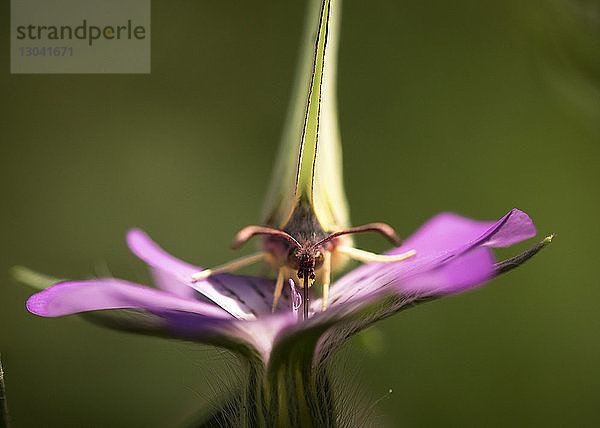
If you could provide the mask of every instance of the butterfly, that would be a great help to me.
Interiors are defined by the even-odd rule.
[[[347,203],[342,183],[340,134],[337,118],[335,82],[339,8],[329,0],[323,0],[309,17],[310,31],[306,32],[307,38],[290,110],[265,205],[262,225],[250,225],[238,232],[232,246],[237,249],[254,236],[261,235],[261,251],[214,268],[201,271],[192,275],[192,280],[198,281],[216,274],[235,270],[258,261],[266,261],[277,274],[273,303],[274,311],[286,280],[293,279],[303,290],[303,319],[309,318],[308,290],[319,276],[322,284],[322,310],[327,310],[329,289],[332,274],[343,267],[350,258],[363,262],[399,262],[415,255],[415,250],[393,255],[374,254],[354,247],[352,234],[370,231],[379,232],[397,246],[401,241],[392,227],[384,223],[372,223],[356,227],[350,227]]]

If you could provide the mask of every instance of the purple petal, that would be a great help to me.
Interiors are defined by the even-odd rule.
[[[497,222],[484,222],[471,220],[451,213],[443,213],[430,220],[424,225],[400,247],[389,252],[393,254],[405,252],[412,249],[416,250],[416,256],[401,262],[385,264],[379,263],[372,263],[359,267],[341,278],[332,285],[330,294],[331,304],[335,305],[361,298],[387,288],[402,292],[429,294],[446,294],[461,291],[489,280],[494,274],[494,260],[492,252],[485,247],[507,246],[535,235],[536,231],[530,218],[524,212],[514,209]],[[316,309],[319,304],[318,300],[312,303]]]
[[[196,290],[237,318],[244,319],[253,319],[258,315],[270,313],[275,285],[273,281],[263,278],[225,274],[215,275],[205,280],[197,281],[191,281],[192,274],[202,270],[202,268],[191,265],[180,260],[165,252],[142,231],[138,229],[132,229],[127,236],[127,241],[130,248],[137,256],[152,267],[154,278],[162,289],[174,290],[178,295],[188,296],[188,290]],[[289,310],[289,298],[288,293],[283,293],[277,309],[284,310]]]
[[[477,285],[483,284],[492,278],[494,270],[493,268],[495,260],[492,252],[486,248],[477,248],[458,257],[454,260],[447,263],[441,263],[437,268],[429,270],[407,277],[404,281],[400,282],[397,280],[392,284],[397,286],[402,292],[435,294],[446,294],[459,292]]]
[[[243,321],[236,321],[235,324],[240,330],[245,333],[247,338],[261,354],[263,361],[268,361],[270,357],[275,339],[280,333],[288,328],[297,324],[297,316],[292,313],[289,309],[287,311],[274,314],[269,314],[264,316],[257,320],[249,322]]]
[[[31,296],[27,302],[28,311],[41,316],[53,317],[86,312],[88,319],[103,325],[121,330],[141,332],[221,346],[247,356],[259,355],[264,361],[268,361],[275,336],[283,329],[296,322],[291,311],[265,315],[260,320],[250,321],[237,320],[224,310],[212,304],[178,297],[162,291],[112,278],[59,283]],[[120,312],[116,311],[88,312],[108,309],[134,309],[148,312]]]
[[[513,209],[497,222],[478,221],[463,217],[453,213],[440,213],[428,221],[423,226],[404,242],[402,246],[391,251],[391,254],[400,253],[416,248],[419,253],[433,253],[463,246],[469,243],[494,247],[505,247],[529,238],[535,236],[536,230],[531,219],[523,212],[517,209]]]
[[[183,297],[192,297],[195,292],[192,288],[180,281],[169,272],[179,272],[182,276],[188,277],[202,269],[182,261],[165,252],[149,238],[147,234],[138,229],[131,229],[127,234],[126,240],[129,247],[134,254],[151,266],[156,268],[153,271],[155,281],[160,288]]]
[[[281,331],[297,324],[297,318],[289,311],[266,315],[256,320],[232,320],[225,322],[217,320],[216,322],[211,321],[207,322],[207,318],[194,313],[184,312],[166,312],[160,314],[168,323],[174,337],[189,340],[199,340],[204,343],[215,343],[237,352],[241,351],[235,342],[251,345],[265,363],[269,360],[275,337],[279,335]]]
[[[514,244],[535,236],[537,232],[532,220],[527,214],[517,209],[513,209],[497,222],[476,241],[476,244],[491,247],[507,247]]]
[[[387,293],[375,293],[360,301],[338,306],[330,311],[314,316],[311,320],[316,323],[328,322],[328,316],[330,327],[321,336],[315,351],[314,363],[319,365],[324,363],[347,339],[376,322],[400,311],[410,308],[424,300],[414,295],[409,294],[395,295]],[[281,336],[287,333],[285,330]],[[279,346],[276,342],[275,347]]]
[[[183,299],[161,291],[120,280],[110,278],[84,281],[65,282],[54,285],[30,297],[27,302],[27,307],[30,312],[41,316],[52,317],[94,310],[128,308],[139,308],[151,310],[163,310],[192,312],[203,316],[221,319],[227,319],[231,316],[214,305],[194,300]]]
[[[162,290],[182,298],[191,299],[198,299],[201,295],[195,290],[181,281],[176,277],[168,272],[161,269],[150,267],[150,272],[154,283]]]
[[[390,292],[373,294],[364,299],[333,307],[324,312],[316,312],[308,320],[283,326],[275,337],[274,343],[269,364],[269,370],[276,370],[279,364],[285,364],[291,354],[315,351],[312,364],[320,364],[325,360],[349,337],[376,321],[411,305],[417,302],[418,298],[414,296],[397,296],[390,299]]]
[[[217,290],[222,295],[229,296],[234,299],[254,316],[260,316],[271,314],[272,310],[272,306],[275,289],[275,282],[268,279],[259,277],[227,274],[219,274],[212,276],[204,282],[208,283]],[[279,311],[290,311],[290,298],[288,289],[284,289],[280,297],[276,310]]]

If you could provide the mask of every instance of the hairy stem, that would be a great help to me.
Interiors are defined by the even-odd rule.
[[[9,426],[9,419],[8,410],[5,392],[4,373],[1,358],[0,356],[0,428],[4,428]]]

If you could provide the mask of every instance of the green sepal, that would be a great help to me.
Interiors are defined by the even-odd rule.
[[[10,269],[10,275],[19,283],[39,291],[43,290],[55,284],[66,281],[66,279],[61,279],[39,273],[23,266],[15,266]]]

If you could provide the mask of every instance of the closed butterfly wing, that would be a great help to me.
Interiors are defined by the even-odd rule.
[[[310,5],[301,58],[301,66],[297,76],[288,116],[266,200],[263,216],[264,224],[283,229],[299,206],[306,211],[312,212],[325,232],[333,232],[349,227],[348,207],[343,187],[342,174],[340,133],[337,118],[336,91],[336,80],[338,33],[340,13],[340,1],[313,0]]]

